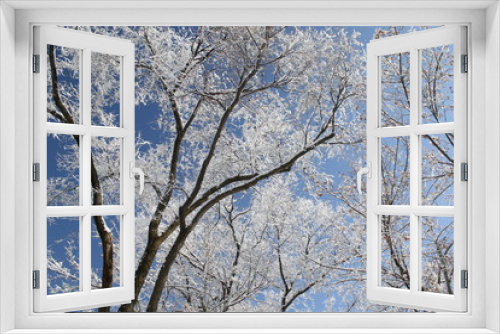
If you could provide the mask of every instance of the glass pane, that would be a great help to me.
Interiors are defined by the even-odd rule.
[[[92,100],[91,111],[92,125],[101,126],[111,126],[120,127],[120,78],[121,64],[120,66],[121,57],[102,53],[92,52],[91,59]]]
[[[121,173],[121,138],[97,137],[92,137],[92,181],[92,205],[120,205],[121,201],[120,195]]]
[[[80,257],[80,217],[52,217],[47,219],[47,294],[50,295],[80,291],[80,273],[79,269],[80,263],[79,261]]]
[[[91,284],[93,289],[100,289],[120,286],[120,224],[121,216],[93,216],[91,224],[92,231],[91,248],[91,257],[92,277]]]
[[[422,291],[449,294],[453,294],[454,286],[454,219],[451,217],[421,217],[422,231]]]
[[[79,124],[80,120],[80,52],[81,50],[51,45],[47,45],[47,52],[47,122],[57,122],[73,124]]]
[[[422,149],[422,205],[429,205],[454,206],[454,135],[450,133],[447,134],[427,135],[421,137]]]
[[[453,112],[454,106],[454,64],[453,45],[448,45],[444,46],[436,47],[421,50],[422,72],[422,124],[430,123],[453,122],[454,118]]]
[[[410,201],[410,197],[409,193],[410,187],[410,168],[409,164],[410,144],[408,136],[397,137],[381,138],[381,205],[409,205]]]
[[[381,126],[394,126],[409,125],[410,121],[410,52],[404,52],[396,54],[383,56],[380,57],[381,79]]]
[[[80,165],[79,147],[76,140],[80,140],[80,136],[48,134],[47,137],[47,206],[76,206],[80,205],[80,189],[79,185],[80,175]]]
[[[381,216],[381,286],[405,289],[410,289],[410,221],[408,216]]]

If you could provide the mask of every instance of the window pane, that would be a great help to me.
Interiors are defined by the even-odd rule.
[[[381,216],[381,286],[405,289],[410,289],[410,221],[408,216]]]
[[[80,175],[80,165],[79,148],[76,137],[80,141],[80,136],[48,134],[47,137],[47,206],[76,206],[80,205],[80,189],[79,185]]]
[[[454,218],[450,217],[421,217],[422,231],[422,291],[449,294],[453,294],[454,284]]]
[[[120,63],[121,57],[102,53],[92,52],[91,59],[92,75],[92,108],[91,113],[92,121],[92,125],[103,126],[120,126],[120,75],[121,67]]]
[[[58,218],[52,217],[47,219],[47,294],[50,295],[80,291],[80,231],[80,217],[70,217]]]
[[[454,96],[454,66],[453,45],[448,45],[421,50],[422,70],[422,124],[430,123],[453,122]]]
[[[121,202],[120,193],[121,195],[121,138],[97,137],[92,137],[92,205],[119,205]]]
[[[381,126],[394,126],[409,125],[410,121],[410,52],[404,52],[396,54],[383,56],[380,57],[381,78]]]
[[[450,133],[446,134],[430,135],[422,136],[421,140],[422,146],[422,205],[435,205],[454,206],[454,135]]]
[[[410,148],[409,137],[405,136],[403,137],[381,138],[381,205],[409,205],[410,199],[409,191],[410,187],[410,173],[409,158]]]
[[[91,262],[92,270],[92,289],[98,289],[116,287],[120,287],[120,230],[121,216],[92,216]]]
[[[73,124],[79,124],[80,120],[80,50],[52,45],[47,45],[47,52],[47,122],[57,122]]]

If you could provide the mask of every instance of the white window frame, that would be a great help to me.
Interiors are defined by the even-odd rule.
[[[43,333],[42,329],[51,329],[49,333],[77,333],[76,329],[89,329],[89,333],[122,333],[124,328],[129,333],[161,332],[172,333],[191,328],[193,332],[231,333],[244,332],[277,333],[309,332],[314,333],[416,333],[410,328],[419,328],[421,333],[500,333],[500,280],[499,242],[500,198],[499,152],[500,138],[498,134],[500,97],[500,14],[497,1],[472,1],[394,2],[334,1],[330,3],[310,1],[241,2],[237,4],[210,2],[199,3],[185,2],[132,2],[82,1],[78,3],[41,1],[10,1],[0,3],[0,71],[0,213],[1,217],[0,280],[0,331],[16,333]],[[30,59],[32,40],[32,27],[37,24],[142,25],[249,25],[278,24],[301,25],[415,25],[464,24],[469,26],[470,49],[469,104],[468,128],[471,138],[468,144],[470,153],[469,226],[468,234],[470,285],[468,291],[469,311],[464,313],[408,314],[123,314],[36,314],[32,312],[31,268],[32,234],[32,199],[31,166],[33,125],[32,121],[31,86]],[[121,6],[149,8],[151,10],[116,9]],[[491,255],[487,267],[484,260],[487,248]],[[11,190],[15,188],[15,198],[11,200]],[[15,145],[12,145],[11,135],[15,135]],[[15,77],[15,89],[11,84]],[[8,129],[14,123],[15,129]],[[15,12],[10,6],[18,8]]]
[[[39,181],[33,184],[34,202],[34,250],[33,269],[39,272],[39,289],[34,289],[34,312],[71,311],[127,303],[133,299],[134,293],[135,251],[135,185],[130,176],[135,162],[135,101],[134,97],[135,75],[135,45],[129,40],[97,35],[86,32],[48,26],[35,26],[34,31],[34,53],[39,56],[39,73],[33,74],[34,96],[33,102],[34,114],[34,162],[40,164]],[[47,122],[46,111],[47,107],[47,45],[53,45],[78,50],[80,62],[80,75],[79,79],[80,95],[80,124],[70,124]],[[47,217],[76,217],[79,221],[79,292],[47,295]],[[80,174],[79,179],[79,205],[71,206],[47,206],[47,134],[79,135],[81,139],[79,147]],[[120,57],[120,125],[116,127],[92,126],[91,113],[91,52],[114,55]],[[120,286],[106,289],[92,290],[91,285],[91,220],[94,215],[105,216],[119,216],[120,222],[119,236]],[[120,139],[120,204],[96,206],[91,204],[91,139],[96,136]]]
[[[460,60],[462,55],[466,55],[466,28],[458,25],[437,28],[370,41],[367,46],[367,164],[372,167],[371,176],[367,181],[367,294],[370,301],[381,304],[421,308],[426,310],[457,311],[462,312],[467,310],[467,291],[461,287],[461,270],[467,270],[467,237],[466,233],[467,203],[467,190],[469,182],[461,181],[461,163],[467,163],[467,131],[466,122],[467,100],[467,73],[462,73]],[[427,124],[421,124],[422,69],[421,50],[445,45],[453,45],[454,66],[453,70],[454,96],[454,122]],[[422,216],[437,217],[454,217],[453,229],[454,251],[454,294],[443,294],[421,291],[422,275],[422,241],[421,220]],[[422,150],[421,135],[454,133],[454,206],[425,206],[421,204],[422,160]],[[410,289],[400,289],[381,286],[381,219],[382,215],[400,215],[409,217],[410,253]],[[410,112],[408,125],[384,127],[381,123],[381,72],[380,57],[409,51]],[[409,148],[410,182],[409,186],[410,200],[408,205],[381,205],[381,138],[394,138],[406,135],[409,139]]]

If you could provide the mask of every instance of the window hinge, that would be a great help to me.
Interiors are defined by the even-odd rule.
[[[468,181],[468,164],[466,163],[461,163],[461,181]]]
[[[32,285],[33,289],[40,289],[40,271],[38,270],[34,270],[33,273],[33,281]]]
[[[463,54],[462,56],[461,54],[461,73],[468,73],[468,55]]]
[[[34,54],[33,57],[33,73],[40,73],[40,55],[36,54]]]
[[[468,271],[466,270],[461,270],[461,288],[463,289],[467,289],[468,287]]]
[[[33,170],[32,168],[33,177],[32,175],[33,181],[38,182],[40,181],[40,164],[38,163],[33,163]]]

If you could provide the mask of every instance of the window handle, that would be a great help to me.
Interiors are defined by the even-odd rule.
[[[361,188],[362,184],[361,183],[361,179],[363,174],[367,174],[367,178],[371,178],[371,162],[367,162],[367,167],[364,167],[360,169],[357,173],[357,186],[358,192],[361,196],[362,195],[362,191]]]
[[[135,175],[139,175],[139,186],[140,184],[139,194],[142,194],[144,190],[144,180],[145,178],[144,173],[142,169],[134,166],[134,162],[130,162],[129,166],[131,167],[129,168],[130,174],[130,178],[135,179]]]

